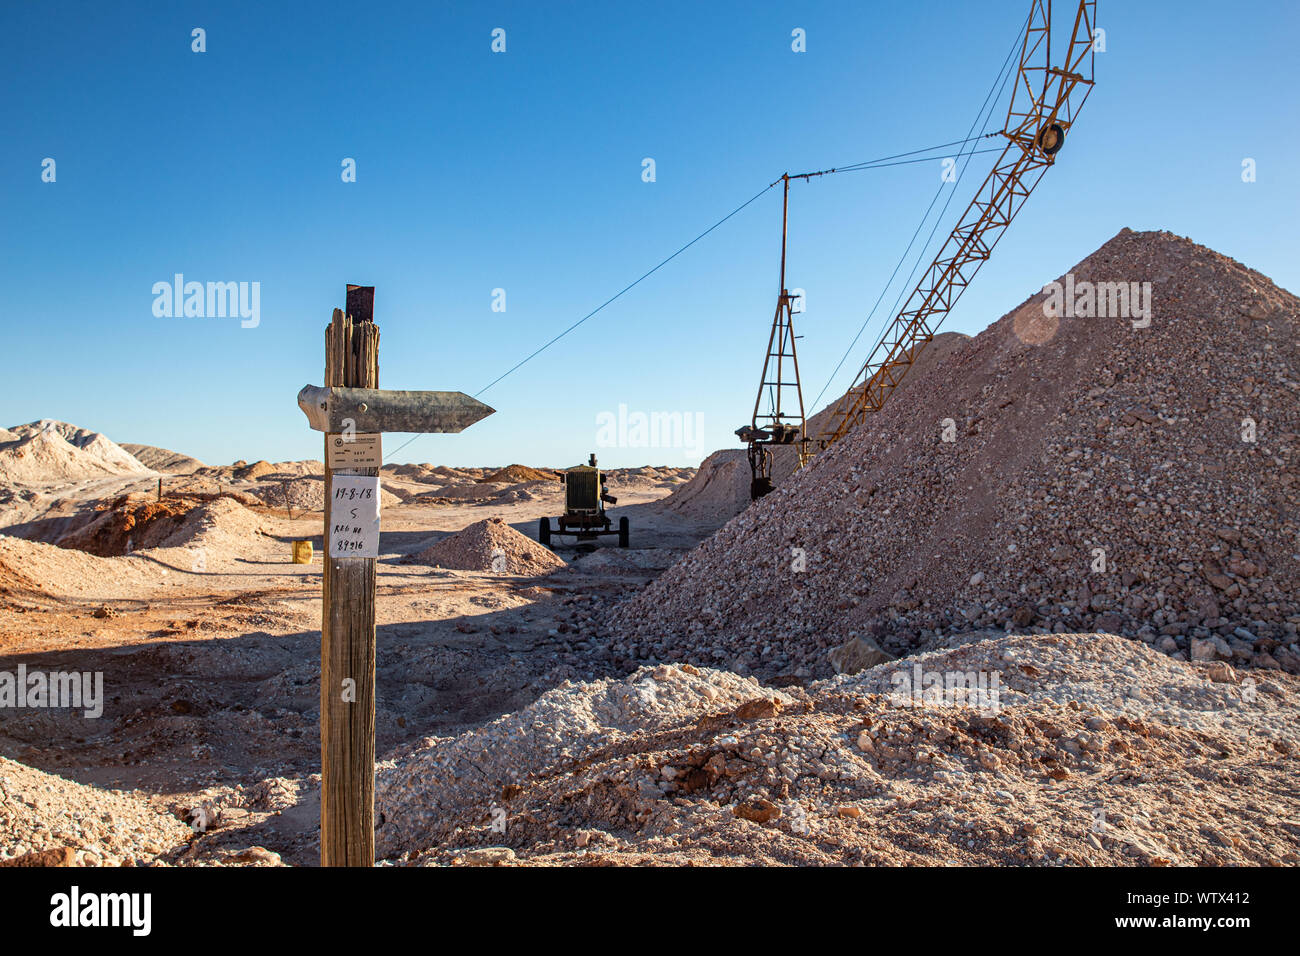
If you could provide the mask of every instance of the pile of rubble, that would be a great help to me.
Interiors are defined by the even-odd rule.
[[[0,865],[59,865],[118,866],[155,858],[184,847],[192,835],[191,827],[178,818],[156,811],[137,795],[87,786],[0,757]]]
[[[259,500],[249,495],[229,492],[206,495],[171,495],[159,500],[150,495],[137,493],[120,496],[104,504],[90,521],[63,534],[54,542],[60,547],[78,550],[103,557],[123,556],[138,551],[160,547],[180,547],[190,543],[206,517],[212,513],[246,515],[245,506],[257,504]]]
[[[117,590],[157,579],[157,574],[147,560],[139,558],[118,559],[98,557],[93,554],[0,534],[0,595],[42,595],[76,599],[95,599],[110,598]]]
[[[207,466],[196,458],[166,449],[148,445],[131,443],[123,443],[119,446],[146,467],[155,471],[175,475],[187,475]]]
[[[534,481],[557,481],[556,473],[543,471],[519,464],[512,464],[476,480],[484,483],[495,482],[512,484],[516,483]]]
[[[751,474],[745,449],[735,448],[716,451],[704,460],[693,477],[660,502],[657,506],[670,513],[705,524],[720,524],[743,511],[750,503]]]
[[[541,575],[566,566],[566,562],[544,546],[517,531],[500,518],[490,518],[473,524],[404,559],[404,563],[422,564],[449,570],[459,570],[530,576]]]
[[[1300,738],[1295,677],[1274,674],[1256,681],[1223,664],[1182,663],[1115,636],[1090,634],[1000,637],[788,691],[774,690],[733,674],[689,665],[645,667],[624,679],[561,685],[521,711],[455,737],[425,739],[382,764],[377,783],[377,843],[380,856],[414,864],[911,864],[1256,865],[1300,863],[1300,842],[1289,822],[1300,808],[1293,781]],[[1246,780],[1272,794],[1267,801],[1240,800]]]
[[[121,447],[100,433],[54,420],[42,420],[6,429],[0,428],[0,482],[7,484],[45,484],[74,481],[112,476],[149,475],[154,473]]]
[[[1059,280],[1076,297],[1110,283],[1138,283],[1127,314],[1085,318],[1076,298],[1066,308],[1041,291],[956,352],[922,388],[901,395],[690,554],[608,620],[610,650],[627,661],[694,661],[772,676],[830,673],[826,651],[852,637],[873,637],[894,654],[944,645],[953,634],[985,628],[1035,632],[1096,630],[1136,637],[1170,654],[1300,671],[1295,643],[1300,616],[1300,484],[1295,473],[1300,414],[1300,300],[1235,261],[1171,234],[1123,231]]]
[[[259,482],[253,493],[268,507],[282,509],[295,513],[322,511],[324,507],[324,477],[305,476],[280,480],[266,479]],[[382,501],[381,489],[381,508],[389,502]]]

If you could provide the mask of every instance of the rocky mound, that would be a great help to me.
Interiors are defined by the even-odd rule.
[[[695,474],[662,501],[661,508],[695,521],[718,523],[725,522],[749,506],[751,476],[745,449],[722,449],[713,453],[704,460]]]
[[[377,851],[382,857],[420,849],[452,836],[451,820],[476,802],[481,810],[501,799],[503,789],[516,787],[549,768],[575,760],[609,744],[704,714],[712,707],[735,707],[764,693],[755,681],[719,672],[691,675],[661,686],[643,671],[626,680],[563,686],[547,693],[523,710],[455,738],[443,739],[430,746],[418,746],[409,756],[386,762],[376,787],[376,818],[386,821],[377,829]]]
[[[890,402],[900,399],[914,389],[920,389],[932,374],[945,374],[940,371],[950,359],[959,354],[972,339],[966,334],[955,332],[940,332],[928,343],[912,350],[913,364],[891,395]],[[791,447],[774,448],[773,474],[774,484],[779,484],[786,480],[797,470],[798,460],[797,451]],[[840,398],[809,417],[806,432],[815,440],[832,423]],[[747,496],[749,487],[747,474],[745,488]]]
[[[294,512],[322,511],[324,507],[324,478],[307,477],[279,480],[263,480],[252,492],[268,507],[290,510]],[[381,509],[383,504],[381,492]]]
[[[512,464],[477,480],[481,482],[487,482],[516,483],[543,480],[555,481],[557,477],[555,473],[543,471],[518,464]]]
[[[23,567],[21,561],[14,561],[5,546],[5,542],[15,539],[0,536],[0,598],[43,595],[47,593],[41,586]]]
[[[404,464],[396,465],[386,464],[381,466],[380,471],[381,475],[392,477],[401,478],[412,481],[440,481],[441,477],[437,474],[431,465],[425,464]]]
[[[567,564],[547,548],[515,530],[499,518],[490,518],[476,523],[405,559],[404,563],[422,564],[448,569],[532,576],[546,574]]]
[[[463,481],[473,481],[484,476],[489,473],[489,469],[477,468],[455,468],[447,466],[424,466],[430,468],[430,473],[434,478],[448,482]]]
[[[176,817],[156,810],[131,794],[79,784],[0,757],[0,833],[4,834],[0,863],[20,862],[26,855],[47,851],[43,865],[132,865],[138,860],[153,861],[161,855],[183,848],[192,837],[191,827]],[[55,851],[70,850],[67,860],[54,864]]]
[[[142,560],[131,558],[104,558],[50,544],[0,535],[0,592],[12,597],[31,596],[73,597],[90,600],[119,598],[123,588],[157,580],[157,571]]]
[[[119,475],[150,475],[151,470],[102,434],[53,420],[44,420],[8,429],[0,442],[0,480],[27,484],[50,484]]]
[[[1124,231],[1072,269],[1072,283],[1151,282],[1151,317],[1088,318],[1057,313],[1042,291],[990,327],[944,364],[944,373],[898,398],[714,536],[612,615],[612,649],[635,659],[733,661],[773,674],[800,667],[825,667],[824,651],[857,633],[875,635],[895,653],[932,647],[942,634],[993,626],[1121,632],[1185,655],[1213,635],[1216,656],[1232,651],[1231,640],[1291,644],[1300,621],[1300,487],[1295,472],[1300,416],[1300,300],[1237,262],[1171,234]]]
[[[222,493],[210,495],[169,496],[159,501],[148,495],[134,494],[123,496],[111,502],[90,522],[63,535],[55,542],[59,547],[78,550],[103,557],[123,556],[146,549],[164,547],[184,547],[193,544],[200,534],[220,528],[235,535],[256,531],[259,524],[257,517],[246,510],[246,505],[261,504],[256,497],[235,493]]]
[[[551,500],[556,502],[553,507],[563,511],[563,506],[559,502],[563,494],[563,486],[556,479],[527,481],[506,487],[495,495],[494,502],[504,504],[515,502]]]
[[[1120,637],[1086,634],[1005,637],[968,644],[787,693],[727,673],[685,665],[642,668],[625,679],[557,687],[528,708],[454,738],[428,739],[386,761],[376,782],[379,854],[423,864],[448,862],[947,865],[1262,865],[1300,862],[1300,838],[1285,824],[1300,808],[1293,780],[1300,741],[1295,678],[1279,674],[1256,682],[1224,665],[1179,663]],[[916,706],[905,684],[918,674],[942,676],[952,690]],[[1241,800],[1244,777],[1271,794],[1267,801]],[[960,692],[953,675],[973,681],[974,692]]]
[[[571,571],[581,574],[629,574],[650,576],[669,566],[674,561],[674,552],[659,548],[639,550],[604,547],[585,554],[580,551],[571,561],[569,567]]]
[[[62,535],[56,543],[61,547],[78,550],[103,557],[122,556],[137,550],[159,546],[183,524],[195,501],[178,498],[169,498],[163,501],[151,500],[138,496],[118,498],[88,524]]]
[[[243,464],[237,463],[233,466],[233,477],[240,480],[255,480],[265,476],[279,473],[281,469],[265,460],[260,460],[251,464]]]
[[[318,460],[310,460],[286,461],[274,463],[274,474],[299,477],[304,476],[324,477],[325,471],[324,464]]]
[[[254,481],[269,478],[291,478],[309,476],[324,477],[324,464],[317,460],[290,461],[271,463],[265,460],[260,460],[250,465],[246,460],[239,460],[230,465],[201,467],[195,472],[196,476],[222,481]]]
[[[148,468],[163,473],[175,475],[187,475],[207,466],[201,461],[192,457],[166,449],[141,444],[123,443],[121,447]]]

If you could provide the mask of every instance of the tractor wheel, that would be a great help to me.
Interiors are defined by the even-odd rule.
[[[544,517],[539,520],[538,537],[539,544],[550,548],[551,532],[550,520]]]
[[[629,519],[625,516],[619,518],[619,526],[618,535],[619,547],[625,549],[629,548]]]

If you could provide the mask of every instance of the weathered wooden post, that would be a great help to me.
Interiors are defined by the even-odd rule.
[[[378,329],[373,320],[373,287],[347,286],[347,313],[336,309],[326,332],[325,387],[305,386],[297,398],[313,429],[325,432],[325,495],[320,697],[322,764],[321,803],[321,865],[371,867],[374,862],[375,654],[376,559],[378,555],[381,431],[457,432],[492,413],[494,409],[456,392],[379,391],[378,386]]]
[[[375,557],[331,557],[334,469],[330,469],[331,443],[339,434],[325,433],[325,486],[321,668],[321,730],[322,752],[321,813],[321,866],[372,866],[374,861],[373,803],[374,789]],[[373,321],[373,287],[368,296],[353,294],[357,287],[347,286],[347,313],[335,312],[326,333],[325,386],[378,388],[378,328]],[[378,467],[339,469],[341,475],[378,476]]]

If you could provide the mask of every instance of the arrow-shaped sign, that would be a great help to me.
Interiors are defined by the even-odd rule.
[[[337,434],[350,428],[360,433],[396,432],[429,433],[457,433],[493,413],[494,409],[461,392],[437,391],[413,391],[309,386],[300,389],[297,400],[313,430]]]

